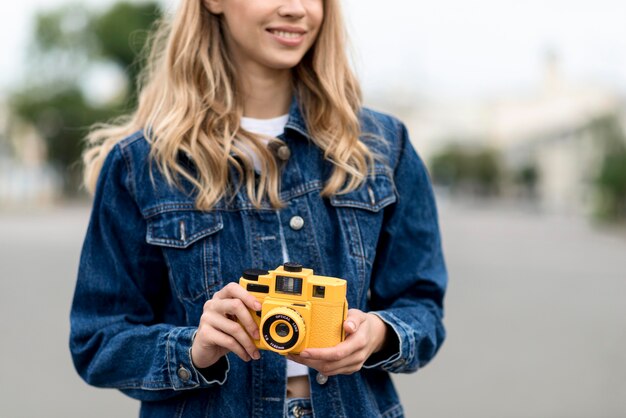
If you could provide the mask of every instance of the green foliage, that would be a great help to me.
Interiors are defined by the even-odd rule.
[[[617,117],[609,115],[593,121],[590,125],[591,133],[597,142],[603,146],[604,152],[595,183],[598,191],[597,214],[603,219],[626,219],[626,138]]]
[[[502,165],[499,154],[495,150],[488,148],[470,148],[457,145],[450,145],[434,156],[431,161],[430,167],[433,180],[436,184],[447,186],[454,191],[466,190],[483,195],[496,195],[499,191],[499,184],[503,174]]]
[[[160,17],[160,10],[157,2],[132,3],[123,1],[101,12],[93,12],[80,5],[67,5],[55,10],[42,13],[37,16],[28,66],[30,73],[26,76],[27,84],[12,95],[10,104],[14,112],[22,119],[35,126],[46,141],[49,161],[59,169],[65,181],[65,192],[72,194],[77,192],[80,181],[80,171],[78,165],[83,146],[83,140],[91,124],[108,120],[127,112],[135,106],[136,98],[132,88],[118,101],[97,106],[89,103],[83,90],[84,78],[89,70],[104,64],[115,64],[124,70],[129,86],[134,86],[140,69],[136,63],[138,54],[143,48],[153,22]]]
[[[156,3],[133,4],[129,3],[118,3],[107,12],[94,21],[93,32],[99,42],[102,55],[108,58],[126,70],[130,80],[135,81],[141,69],[137,59],[148,40],[149,30],[160,17],[160,9]],[[131,89],[132,98],[134,103],[135,98],[133,89]]]

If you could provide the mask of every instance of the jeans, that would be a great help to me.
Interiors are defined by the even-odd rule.
[[[286,400],[286,411],[285,418],[292,418],[313,417],[313,412],[310,398],[290,398]]]

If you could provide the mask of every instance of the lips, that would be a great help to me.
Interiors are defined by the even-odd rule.
[[[281,27],[274,27],[266,29],[275,41],[284,46],[289,47],[298,47],[303,44],[307,31],[301,28],[295,27],[290,27],[285,26]]]

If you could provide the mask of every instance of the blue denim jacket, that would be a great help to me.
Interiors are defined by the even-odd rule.
[[[371,357],[360,372],[321,379],[315,370],[310,370],[311,400],[316,417],[400,417],[404,413],[388,373],[412,373],[431,360],[444,340],[443,301],[447,280],[435,204],[427,171],[411,145],[405,127],[394,118],[365,109],[361,113],[362,130],[384,139],[367,142],[388,161],[376,163],[376,176],[351,193],[324,198],[319,194],[332,167],[311,140],[298,105],[294,100],[284,134],[280,137],[292,151],[282,170],[281,197],[287,205],[279,211],[267,204],[256,210],[243,190],[232,199],[222,199],[212,211],[197,211],[190,186],[182,190],[169,186],[149,157],[149,145],[140,131],[117,144],[107,157],[98,181],[92,214],[83,247],[71,315],[70,346],[75,366],[82,378],[92,385],[117,389],[142,402],[141,417],[283,417],[286,392],[286,358],[275,353],[261,350],[261,360],[245,363],[231,353],[200,374],[190,359],[190,347],[206,300],[227,283],[238,280],[243,270],[252,266],[271,270],[283,263],[283,254],[322,275],[340,277],[348,280],[348,306],[377,314],[390,328],[393,338],[386,350]],[[289,226],[294,215],[305,220],[301,228]]]

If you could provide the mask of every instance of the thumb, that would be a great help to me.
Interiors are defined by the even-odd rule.
[[[347,334],[354,334],[358,329],[360,325],[365,319],[365,314],[361,311],[357,309],[349,309],[347,317],[344,323],[344,329]]]

